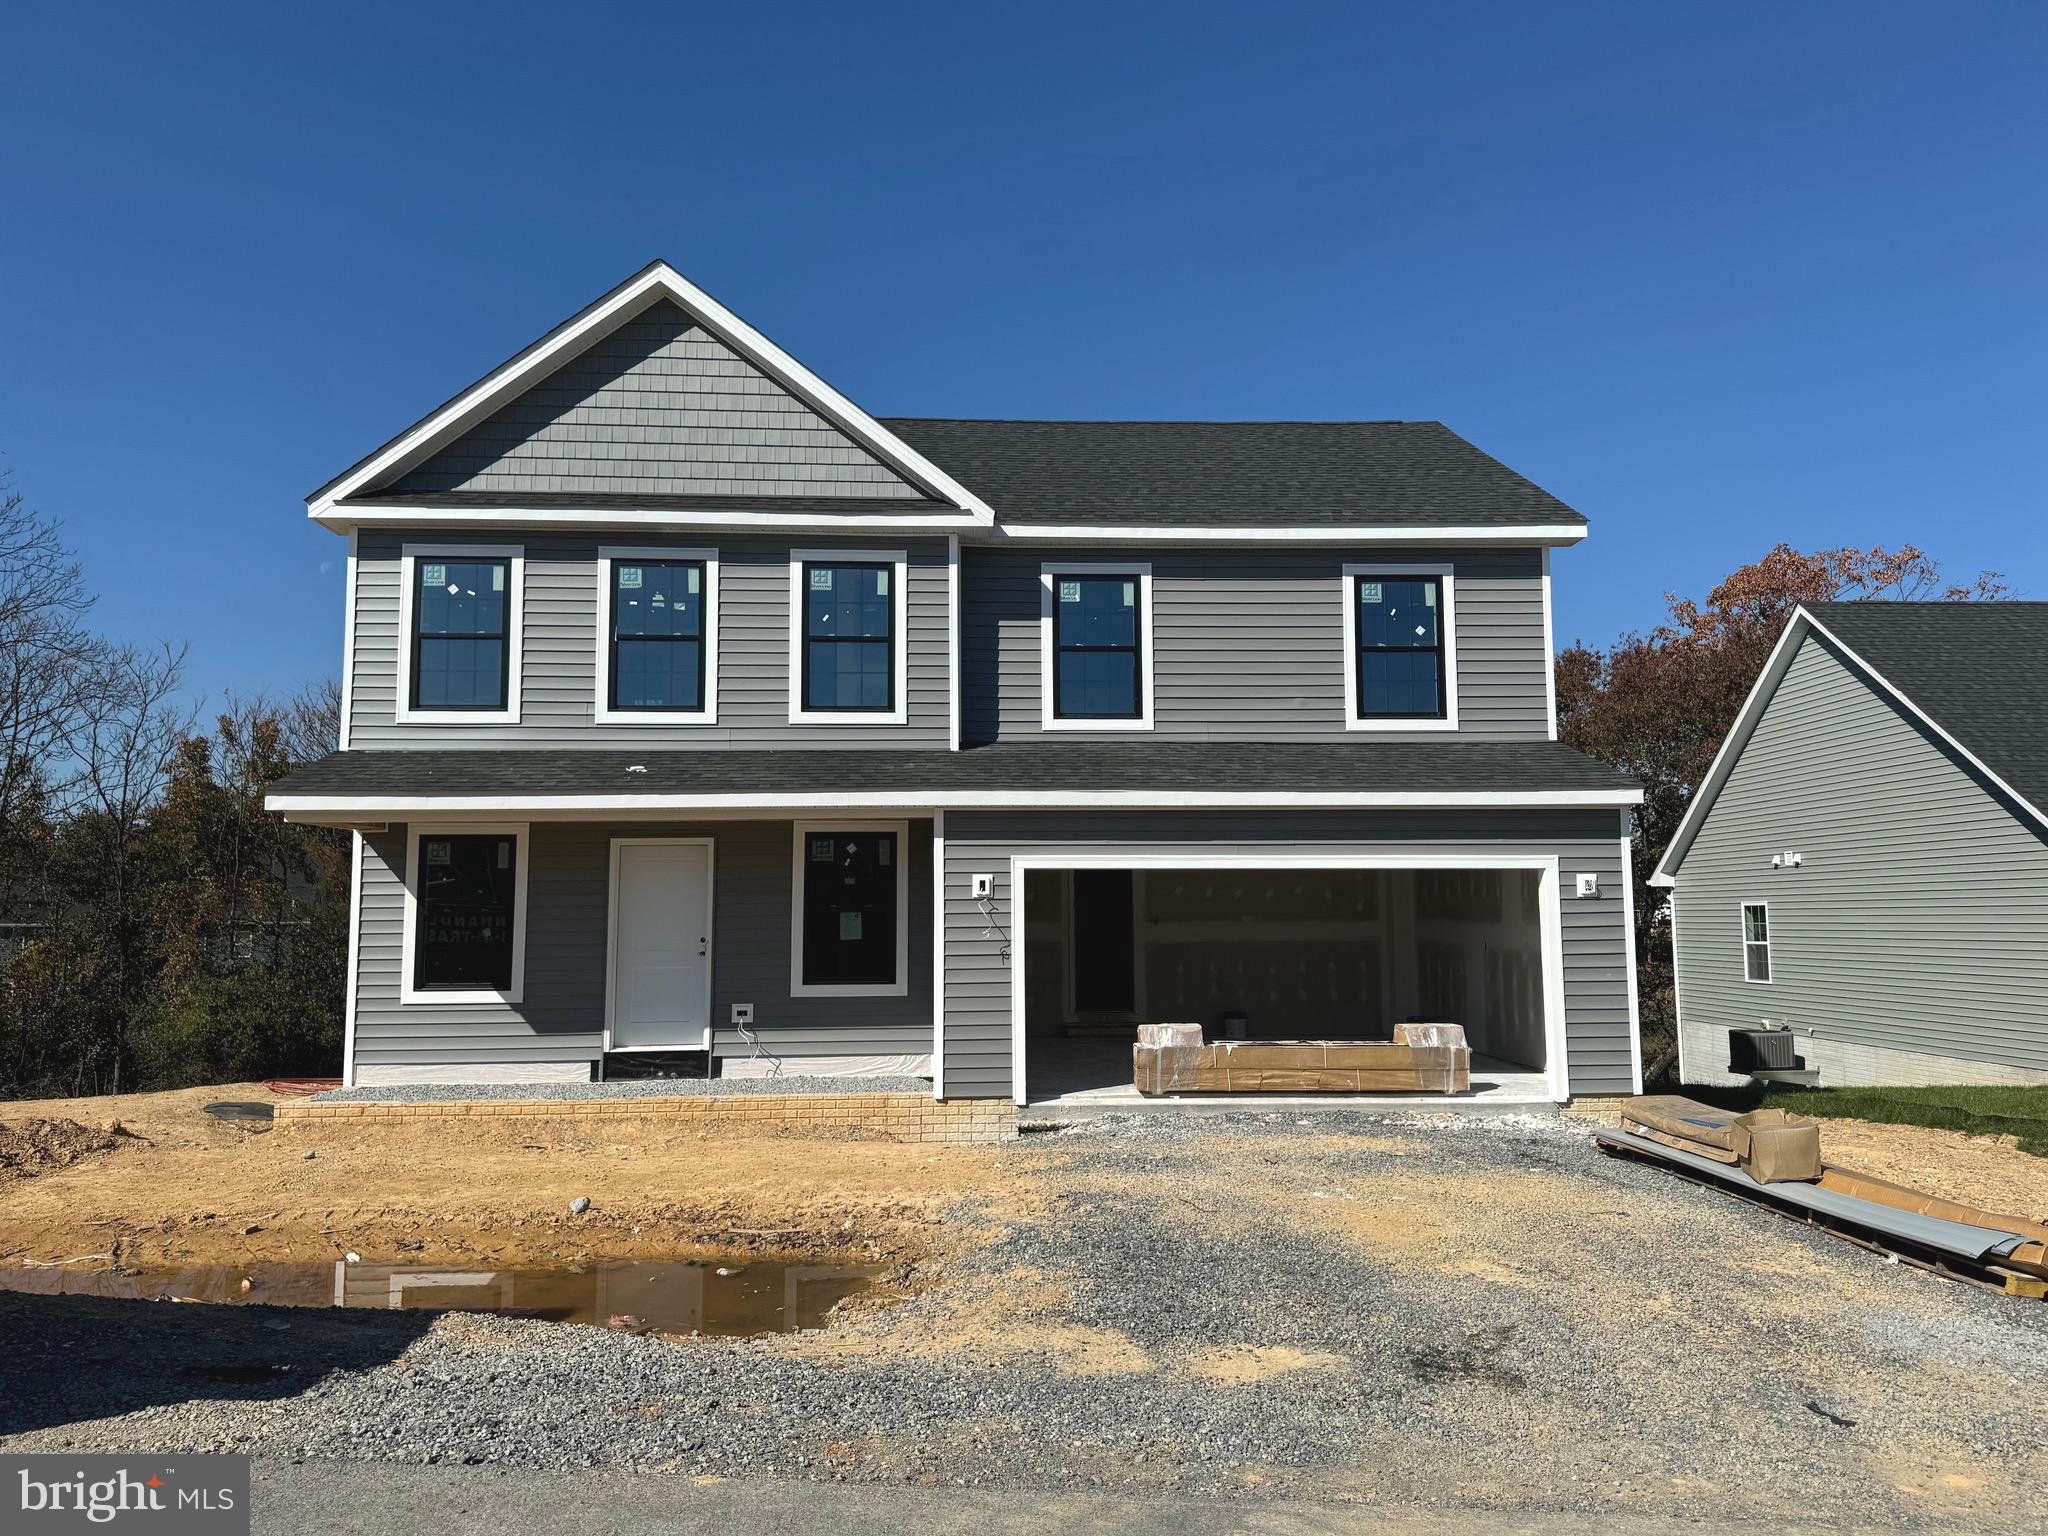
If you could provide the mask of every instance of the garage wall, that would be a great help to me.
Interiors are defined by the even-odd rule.
[[[1426,814],[1378,812],[1156,813],[947,813],[945,832],[944,903],[944,1086],[948,1097],[1007,1096],[1012,1093],[1011,966],[1024,941],[1010,880],[1009,859],[1018,854],[1340,855],[1362,853],[1422,858],[1450,850],[1556,855],[1564,887],[1561,915],[1569,1091],[1577,1096],[1635,1092],[1629,953],[1622,895],[1625,874],[1619,817],[1612,811],[1539,813],[1449,812]],[[1578,900],[1570,894],[1580,872],[1599,875],[1600,895]],[[986,910],[972,895],[972,876],[991,874],[995,890]]]

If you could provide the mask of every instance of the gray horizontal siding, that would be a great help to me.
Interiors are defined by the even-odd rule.
[[[534,493],[900,497],[921,494],[866,450],[704,329],[675,304],[662,300],[599,341],[396,482],[396,491]]]
[[[950,739],[948,550],[944,539],[904,539],[885,534],[860,540],[564,534],[458,535],[378,531],[359,534],[350,744],[357,748],[523,745],[613,747],[639,744],[666,749],[738,747],[945,747]],[[521,546],[525,550],[521,720],[514,726],[398,721],[402,547],[477,541]],[[596,646],[601,607],[595,554],[600,546],[714,548],[718,551],[719,718],[714,726],[596,723]],[[791,725],[788,558],[792,548],[844,549],[850,558],[873,549],[904,549],[907,559],[907,717],[905,725]]]
[[[1008,859],[1024,852],[1340,855],[1364,851],[1421,857],[1451,849],[1556,855],[1567,894],[1581,871],[1600,875],[1600,897],[1561,899],[1568,1084],[1574,1096],[1633,1092],[1627,941],[1622,899],[1623,864],[1618,823],[1614,813],[1270,813],[1223,816],[1195,814],[949,813],[945,824],[945,1086],[948,1097],[997,1097],[1012,1093],[1010,974],[1020,940]],[[994,924],[970,893],[977,872],[995,876]]]
[[[1155,735],[1223,740],[1400,739],[1402,733],[1347,733],[1341,572],[1344,565],[1372,562],[1360,551],[1016,549],[962,549],[962,736],[971,743],[1041,734],[1040,571],[1045,563],[1150,563],[1154,577]],[[1460,736],[1490,739],[1545,738],[1549,732],[1540,550],[1505,549],[1464,552],[1404,550],[1386,557],[1389,564],[1450,559],[1455,563],[1455,627]],[[1443,739],[1441,733],[1413,733],[1413,739]]]
[[[698,825],[534,824],[529,843],[527,946],[523,1002],[515,1006],[400,1004],[406,829],[365,836],[355,1055],[357,1064],[419,1065],[594,1061],[602,1051],[611,838],[617,836],[709,836],[715,840],[712,1006],[715,1048],[725,1055],[750,1051],[724,1023],[734,1002],[754,1003],[757,1035],[771,1054],[895,1055],[932,1050],[931,842],[929,821],[911,821],[906,876],[909,882],[909,994],[898,998],[791,998],[791,830],[789,822],[720,822]]]
[[[1682,1017],[1691,1034],[1770,1019],[1841,1041],[2021,1068],[2048,1069],[2048,842],[1942,742],[1871,685],[1824,641],[1811,635],[1802,642],[1676,874],[1677,962]],[[1770,903],[1772,981],[1755,985],[1743,979],[1739,907],[1752,899]],[[1770,856],[1789,850],[1802,854],[1800,868],[1772,870]],[[1718,1074],[1727,1061],[1721,1056],[1686,1067]]]

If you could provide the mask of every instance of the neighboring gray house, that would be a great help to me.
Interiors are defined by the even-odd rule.
[[[1854,603],[1804,606],[1794,615],[1652,880],[1672,889],[1682,1080],[1701,1084],[1746,1081],[1735,1066],[1772,1070],[1772,1044],[1823,1085],[2048,1082],[2048,603]],[[1767,1060],[1729,1032],[1788,1026],[1792,1035],[1764,1041]]]
[[[1136,1021],[1244,1018],[1252,1036],[1384,1037],[1406,1016],[1463,1021],[1481,1057],[1475,1076],[1549,1100],[1639,1087],[1626,837],[1638,786],[1554,739],[1549,553],[1586,535],[1585,519],[1438,424],[880,420],[867,414],[663,263],[628,280],[311,496],[310,516],[349,538],[342,750],[275,787],[269,803],[293,819],[356,828],[357,872],[346,1055],[350,1081],[583,1079],[677,1052],[707,1052],[719,1072],[929,1073],[936,1096],[1042,1098],[1128,1076]]]

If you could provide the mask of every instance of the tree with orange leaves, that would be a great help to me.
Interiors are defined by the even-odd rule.
[[[1662,1078],[1675,1063],[1676,1016],[1668,916],[1664,899],[1646,885],[1790,616],[1803,603],[1855,600],[1973,601],[2012,597],[2012,590],[1997,572],[1984,572],[1967,584],[1944,583],[1937,562],[1916,547],[1797,551],[1782,543],[1712,587],[1703,603],[1667,592],[1669,620],[1646,635],[1630,631],[1606,651],[1575,642],[1555,659],[1560,740],[1584,753],[1624,768],[1645,783],[1645,800],[1637,815],[1633,851],[1637,956],[1646,1082]]]

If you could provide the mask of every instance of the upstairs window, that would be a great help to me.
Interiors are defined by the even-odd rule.
[[[705,600],[708,574],[703,560],[638,560],[619,558],[611,561],[611,655],[609,708],[619,711],[698,712],[705,708],[706,686]]]
[[[411,708],[421,711],[502,712],[508,710],[511,667],[512,559],[505,556],[486,557],[422,554],[413,559],[413,610]]]
[[[1048,730],[1085,730],[1150,729],[1152,722],[1151,570],[1148,564],[1047,565],[1041,567],[1042,727]]]
[[[1054,716],[1059,719],[1138,719],[1142,716],[1139,581],[1136,573],[1055,575],[1054,618]]]
[[[813,557],[797,560],[799,714],[845,714],[886,715],[898,711],[898,627],[903,569],[900,562]]]
[[[1741,910],[1744,973],[1746,981],[1756,983],[1771,982],[1770,938],[1767,903],[1743,903]]]
[[[1447,568],[1353,566],[1345,569],[1345,622],[1349,722],[1354,728],[1440,729],[1456,726],[1452,599],[1453,579]]]

